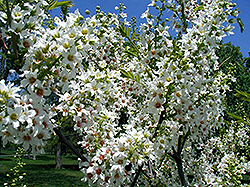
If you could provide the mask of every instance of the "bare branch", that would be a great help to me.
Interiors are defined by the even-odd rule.
[[[177,165],[178,172],[181,182],[182,186],[186,187],[187,185],[186,183],[184,174],[183,169],[181,154],[185,143],[187,139],[190,134],[190,127],[189,129],[186,133],[183,139],[183,134],[180,134],[178,140],[178,145],[177,152],[174,147],[173,145],[172,147],[173,155],[172,153],[168,153],[168,155],[172,157],[175,161]],[[179,130],[180,131],[184,130],[183,129],[183,126],[181,126]]]
[[[3,46],[5,50],[8,50],[8,48],[3,38],[1,32],[0,35],[0,43],[1,47],[0,45],[1,49]]]
[[[190,127],[184,137],[183,141],[180,147],[180,152],[182,152],[184,145],[187,139],[190,134]]]
[[[138,167],[138,172],[137,170],[136,175],[130,187],[134,187],[137,181],[142,170],[143,164]]]
[[[89,162],[87,158],[82,155],[70,142],[71,141],[68,141],[62,133],[60,128],[55,128],[53,129],[63,143],[65,143],[73,152],[75,154],[83,161],[85,161]]]
[[[218,67],[218,69],[227,61],[233,56],[230,56],[222,62]]]

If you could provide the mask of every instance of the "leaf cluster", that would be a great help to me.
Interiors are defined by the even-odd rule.
[[[229,89],[226,93],[226,99],[225,104],[226,108],[225,113],[226,120],[230,120],[228,117],[227,112],[232,113],[239,116],[245,117],[250,114],[250,106],[248,102],[236,96],[243,92],[250,93],[250,70],[247,63],[249,61],[249,57],[247,58],[243,58],[243,56],[241,52],[240,53],[240,48],[234,46],[230,43],[227,44],[223,44],[216,52],[219,58],[218,60],[220,65],[221,63],[220,69],[224,74],[229,76],[235,79],[235,81],[228,81]]]

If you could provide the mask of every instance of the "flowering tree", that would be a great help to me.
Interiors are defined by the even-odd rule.
[[[31,3],[15,4],[1,13],[1,21],[7,25],[2,34],[4,38],[17,37],[18,51],[23,51],[22,81],[19,88],[1,81],[0,85],[1,94],[0,127],[3,145],[9,141],[22,145],[26,150],[31,147],[34,154],[42,151],[44,140],[48,139],[51,133],[56,133],[79,157],[79,165],[85,175],[84,181],[88,181],[89,185],[95,184],[107,186],[139,185],[150,186],[219,186],[238,185],[240,177],[249,167],[244,156],[236,154],[232,145],[239,143],[243,146],[248,146],[247,135],[242,129],[238,140],[216,136],[216,131],[223,126],[223,100],[226,89],[225,81],[228,77],[217,71],[218,64],[215,52],[217,45],[227,33],[232,35],[233,23],[239,21],[236,5],[229,0],[176,0],[160,1],[152,0],[142,18],[146,18],[146,23],[141,24],[138,30],[134,29],[134,24],[127,21],[123,5],[117,7],[119,14],[103,13],[98,6],[95,15],[84,18],[77,10],[63,19],[56,17],[52,20],[44,11],[48,5],[46,1],[36,0]],[[86,152],[83,157],[61,133],[60,127],[69,120],[74,122],[74,129],[82,139],[79,143]],[[225,137],[239,136],[238,131],[230,131]],[[163,17],[167,9],[173,14],[168,20]],[[158,11],[158,15],[152,15],[149,10],[155,7]],[[168,22],[175,33],[170,36]],[[57,98],[51,102],[51,96]]]

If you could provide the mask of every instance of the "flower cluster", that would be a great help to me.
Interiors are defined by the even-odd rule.
[[[41,1],[39,0],[35,0],[35,1],[31,3],[28,1],[23,1],[18,4],[11,6],[9,2],[7,2],[7,8],[6,12],[2,11],[1,10],[0,17],[2,24],[9,26],[1,28],[3,33],[2,32],[3,37],[10,38],[12,37],[12,40],[15,36],[15,42],[18,42],[19,47],[28,49],[33,43],[35,39],[35,35],[45,31],[44,30],[43,23],[48,17],[45,13],[44,9],[48,4],[45,0]]]
[[[233,165],[232,170],[224,169],[224,165],[231,163],[238,158],[234,153],[220,154],[216,160],[211,157],[211,152],[215,147],[219,147],[221,140],[213,139],[213,135],[223,124],[223,108],[222,103],[227,86],[223,84],[224,76],[216,72],[217,62],[215,51],[217,44],[227,33],[232,33],[232,27],[229,22],[230,16],[235,16],[234,4],[228,1],[202,0],[200,4],[195,0],[160,2],[153,0],[149,6],[157,7],[162,6],[161,13],[168,8],[173,11],[172,22],[174,28],[177,32],[174,39],[170,36],[169,27],[165,26],[166,22],[161,20],[160,16],[154,16],[150,14],[150,7],[142,16],[147,18],[147,23],[141,24],[138,33],[131,33],[130,25],[123,13],[119,15],[100,12],[98,6],[96,15],[85,18],[77,10],[73,13],[69,13],[65,20],[55,17],[54,24],[46,27],[40,27],[42,22],[35,22],[37,30],[27,33],[19,31],[21,38],[35,38],[34,42],[29,45],[25,58],[25,63],[23,67],[22,94],[17,94],[20,89],[1,83],[1,101],[5,105],[1,112],[1,139],[23,144],[27,150],[30,145],[39,150],[43,140],[48,138],[53,129],[69,118],[74,125],[74,129],[83,138],[79,143],[86,152],[87,162],[80,161],[80,166],[85,174],[84,181],[88,181],[90,185],[95,184],[106,186],[120,186],[136,182],[145,186],[157,185],[170,186],[179,186],[184,184],[179,180],[180,168],[186,173],[185,177],[192,176],[187,182],[193,185],[198,185],[222,184],[228,174],[237,170],[237,175],[243,173],[245,168]],[[31,17],[17,5],[12,11],[12,15],[17,16],[12,19],[22,26],[25,19],[29,24]],[[24,7],[37,7],[36,11],[44,12],[39,9],[44,2],[39,0],[38,4],[25,4]],[[176,168],[177,156],[182,157],[182,165]],[[40,14],[41,21],[47,16]],[[220,178],[213,177],[220,172]],[[16,28],[11,31],[17,34]],[[229,181],[227,185],[234,184]],[[215,166],[219,162],[221,166]]]
[[[32,104],[32,100],[25,95],[20,95],[21,91],[19,87],[15,87],[11,84],[5,85],[5,82],[2,80],[0,83],[0,100],[1,104],[0,117],[0,128],[3,145],[7,145],[7,142],[11,142],[17,144],[22,144],[25,149],[28,150],[32,144],[32,151],[35,155],[38,151],[39,152],[43,151],[44,140],[49,138],[51,133],[49,128],[42,125],[35,125],[35,118],[42,118],[38,115],[37,111]]]

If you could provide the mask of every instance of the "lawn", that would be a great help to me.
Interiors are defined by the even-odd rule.
[[[88,185],[81,182],[83,175],[79,170],[77,160],[77,158],[73,156],[63,156],[63,170],[55,170],[55,155],[42,155],[36,157],[36,160],[29,159],[24,157],[23,160],[26,164],[21,172],[21,173],[25,172],[27,174],[24,179],[25,179],[25,184],[27,184],[27,187],[84,187]],[[14,155],[16,152],[9,150],[1,150],[0,159],[0,186],[3,186],[4,182],[7,182],[8,178],[7,179],[6,175],[15,164],[15,160],[13,156],[6,156],[9,155]],[[242,182],[246,184],[250,184],[250,178],[249,174],[243,176]]]
[[[24,177],[25,183],[29,187],[72,187],[72,186],[76,187],[87,186],[87,185],[80,181],[83,177],[83,174],[79,170],[77,160],[77,158],[73,156],[63,156],[62,160],[63,160],[63,170],[55,170],[55,155],[42,155],[36,157],[36,160],[31,159],[27,158],[23,158],[23,160],[26,164],[20,173],[26,172],[24,173],[28,174]],[[1,150],[0,163],[0,186],[3,186],[4,183],[8,181],[9,178],[5,176],[15,164],[15,160],[13,156],[6,156],[9,155],[14,155],[16,152],[9,150]]]

